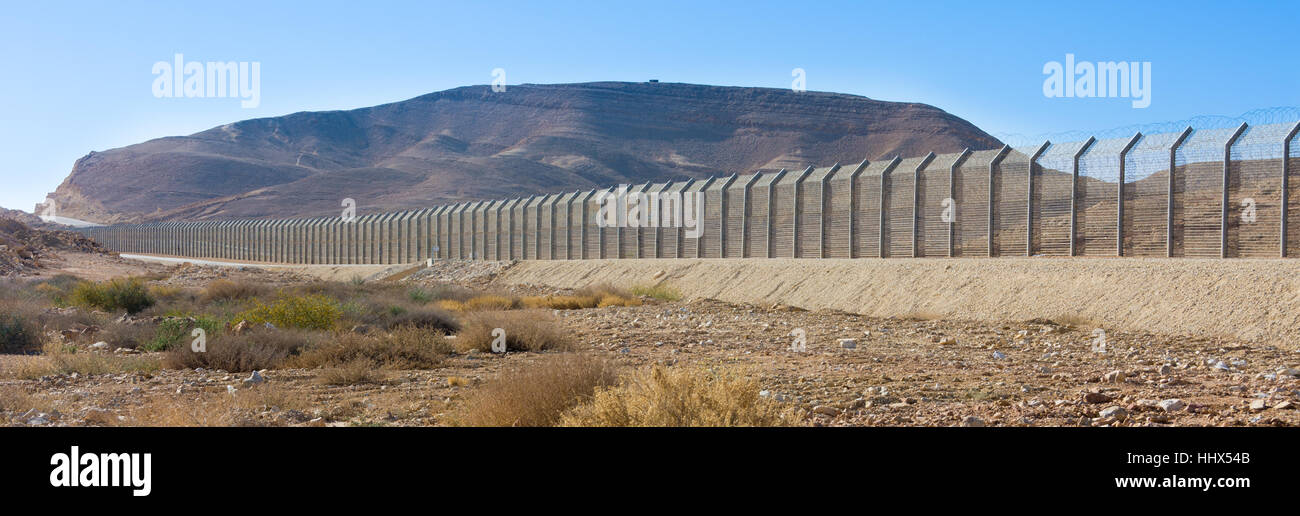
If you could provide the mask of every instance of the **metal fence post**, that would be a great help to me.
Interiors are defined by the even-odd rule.
[[[919,218],[919,191],[921,179],[921,171],[929,165],[935,157],[934,153],[930,151],[921,161],[914,170],[913,184],[911,232],[911,253],[913,258],[919,257],[919,242],[917,229]]]
[[[949,174],[949,187],[948,198],[951,203],[949,208],[952,212],[949,220],[947,224],[947,236],[948,240],[947,251],[947,257],[954,257],[954,240],[958,206],[956,204],[956,171],[963,161],[969,157],[972,152],[969,148],[965,148],[953,162],[950,167]]]
[[[1008,155],[1011,150],[1010,145],[1004,145],[990,161],[988,168],[988,199],[986,227],[987,227],[987,256],[991,257],[995,256],[994,234],[995,212],[995,201],[996,197],[995,193],[996,175],[1000,170],[1000,165],[1004,158]]]
[[[1119,153],[1119,177],[1117,189],[1117,243],[1116,241],[1117,256],[1124,257],[1124,238],[1123,223],[1125,210],[1124,191],[1124,186],[1126,175],[1126,156],[1136,144],[1140,141],[1143,136],[1141,132],[1137,132]]]
[[[848,243],[849,248],[848,253],[848,258],[856,258],[858,236],[856,231],[857,227],[857,209],[859,202],[856,184],[859,176],[869,165],[869,160],[864,159],[853,171],[848,177],[848,185],[850,201],[848,207],[847,231],[849,236]]]
[[[1180,134],[1170,147],[1169,152],[1169,162],[1167,186],[1166,241],[1166,248],[1167,257],[1172,257],[1174,253],[1174,238],[1173,234],[1174,220],[1174,214],[1175,172],[1177,164],[1177,151],[1192,133],[1194,129],[1189,126]]]
[[[750,200],[752,187],[763,174],[756,171],[744,184],[742,189],[741,244],[741,258],[750,258],[752,251],[750,243],[751,221],[752,213]]]
[[[819,195],[820,202],[819,219],[818,224],[819,228],[818,251],[818,258],[825,258],[826,240],[827,227],[825,223],[827,215],[829,211],[827,205],[828,199],[826,193],[826,184],[832,180],[841,167],[837,161],[826,174],[820,178],[819,186],[820,190]]]
[[[1290,187],[1289,182],[1289,159],[1291,142],[1300,131],[1300,122],[1296,122],[1288,132],[1283,141],[1282,164],[1282,177],[1280,194],[1281,198],[1280,251],[1280,257],[1287,257],[1287,237],[1288,223],[1287,218],[1289,213],[1288,204],[1288,196]]]
[[[1225,143],[1224,147],[1222,179],[1221,214],[1220,257],[1225,259],[1227,256],[1229,205],[1229,177],[1231,162],[1231,147],[1246,129],[1248,124],[1242,123]]]
[[[1091,136],[1084,143],[1075,153],[1072,158],[1072,175],[1070,209],[1071,209],[1069,231],[1069,256],[1076,256],[1077,222],[1078,187],[1079,169],[1079,162],[1081,157],[1091,146],[1097,139]]]
[[[889,184],[888,177],[902,160],[899,156],[895,156],[887,166],[881,171],[878,228],[879,247],[878,251],[879,257],[884,258],[888,254],[886,249],[888,232],[885,224],[887,216],[887,212],[886,207],[889,194],[888,187]]]
[[[1034,173],[1039,158],[1044,154],[1051,144],[1050,140],[1040,145],[1029,159],[1028,165],[1026,207],[1026,243],[1025,256],[1032,256],[1033,243],[1032,241],[1034,220],[1033,215]]]
[[[782,167],[768,183],[767,202],[768,202],[767,213],[767,219],[766,256],[769,258],[774,258],[774,250],[773,241],[775,233],[775,200],[776,186],[788,172]]]

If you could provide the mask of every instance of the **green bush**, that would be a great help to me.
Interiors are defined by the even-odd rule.
[[[39,339],[36,332],[32,329],[30,324],[20,315],[11,313],[0,314],[0,352],[10,353],[28,351],[38,347]]]
[[[304,296],[281,296],[269,305],[256,301],[254,307],[240,314],[235,318],[245,320],[252,324],[262,325],[268,322],[278,328],[292,328],[324,330],[332,329],[340,319],[343,312],[338,302],[333,298],[322,295],[308,295]]]
[[[216,337],[222,325],[219,320],[209,317],[199,316],[192,318],[178,318],[166,319],[159,324],[153,339],[144,345],[143,349],[147,351],[162,351],[174,348],[178,343],[189,342],[194,328],[202,328],[209,339]]]
[[[118,278],[105,282],[98,283],[84,282],[73,288],[70,298],[71,304],[87,308],[95,308],[107,311],[124,310],[133,315],[148,308],[156,302],[149,293],[143,281],[137,278]]]

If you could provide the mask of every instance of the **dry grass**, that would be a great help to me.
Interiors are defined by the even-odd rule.
[[[482,295],[470,299],[464,303],[465,310],[476,311],[510,310],[519,307],[518,301],[509,297],[497,295]]]
[[[325,385],[333,385],[337,386],[382,383],[387,376],[372,359],[360,357],[336,366],[322,369],[317,377],[317,381]]]
[[[464,426],[551,426],[559,422],[565,411],[590,399],[599,387],[613,385],[617,378],[615,367],[605,360],[567,353],[545,357],[532,364],[507,369],[497,378],[473,391],[452,417],[456,424]]]
[[[648,370],[625,376],[616,387],[599,390],[590,402],[576,407],[563,416],[561,424],[565,426],[606,427],[720,427],[743,426],[778,426],[794,424],[794,418],[775,403],[759,396],[760,384],[751,376],[732,370],[715,371],[699,368],[668,368],[657,365]]]
[[[666,283],[658,283],[660,284],[635,286],[631,289],[631,293],[638,296],[644,296],[665,301],[679,301],[682,297],[680,290]]]
[[[384,335],[362,335],[343,333],[328,341],[308,348],[291,361],[291,366],[309,368],[345,367],[359,360],[368,360],[373,364],[384,368],[408,370],[417,369],[432,369],[440,366],[446,357],[451,354],[452,348],[443,333],[406,327]]]
[[[195,352],[188,341],[166,353],[162,364],[169,369],[191,369],[195,368],[216,369],[232,372],[246,372],[256,370],[277,368],[293,355],[319,341],[323,338],[322,334],[300,331],[254,329],[242,335],[227,334],[208,339],[205,352]]]
[[[572,310],[590,308],[594,308],[599,304],[600,299],[594,296],[536,296],[526,297],[522,299],[522,303],[525,307],[539,309]]]
[[[153,398],[142,405],[128,410],[124,420],[102,419],[99,424],[111,426],[189,427],[272,426],[280,423],[268,420],[259,420],[254,414],[268,411],[274,413],[291,410],[307,411],[314,407],[309,396],[301,391],[268,383],[251,388],[241,388],[232,395],[226,392],[204,394],[197,399],[173,397]]]
[[[552,315],[544,311],[528,310],[519,311],[475,312],[466,315],[462,330],[454,343],[458,351],[465,352],[472,350],[491,352],[491,344],[497,337],[492,333],[498,328],[505,331],[506,351],[534,351],[553,350],[566,351],[574,349],[574,344],[569,335]]]
[[[28,358],[5,370],[0,372],[0,376],[21,379],[36,379],[44,376],[76,373],[82,375],[120,374],[127,373],[156,371],[160,369],[160,361],[155,357],[135,355],[125,355],[97,352],[82,351],[58,343],[46,342],[42,355]]]
[[[450,299],[443,299],[445,300],[440,300],[435,303],[437,307],[450,312],[463,312],[467,310],[464,302]]]

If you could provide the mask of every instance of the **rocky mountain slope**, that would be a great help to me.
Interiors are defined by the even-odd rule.
[[[878,101],[853,95],[760,88],[705,86],[685,83],[597,83],[511,86],[499,93],[486,86],[461,87],[395,103],[347,111],[309,112],[232,123],[188,136],[167,137],[84,156],[53,195],[62,215],[96,222],[320,215],[338,213],[343,198],[353,198],[361,211],[404,209],[460,200],[509,197],[650,181],[855,162],[860,160],[998,147],[1001,142],[964,120],[929,105]]]

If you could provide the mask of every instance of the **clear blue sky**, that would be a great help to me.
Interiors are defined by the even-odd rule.
[[[490,83],[493,68],[505,68],[509,84],[659,79],[663,81],[788,88],[793,67],[807,71],[807,89],[857,94],[878,99],[929,103],[969,120],[991,133],[1037,134],[1176,120],[1202,115],[1236,115],[1256,108],[1300,105],[1299,2],[991,2],[980,8],[973,2],[699,2],[511,2],[247,2],[226,0],[217,2],[9,2],[0,12],[0,47],[4,55],[0,101],[0,206],[29,210],[67,176],[75,160],[92,150],[104,150],[163,136],[188,134],[233,121],[310,110],[348,109],[395,101],[457,86]],[[170,60],[176,52],[198,61],[260,61],[261,105],[243,110],[236,99],[158,99],[151,94],[153,62]],[[1044,63],[1063,60],[1066,52],[1088,61],[1151,61],[1152,67],[1151,107],[1134,110],[1127,99],[1048,99],[1042,94]]]

